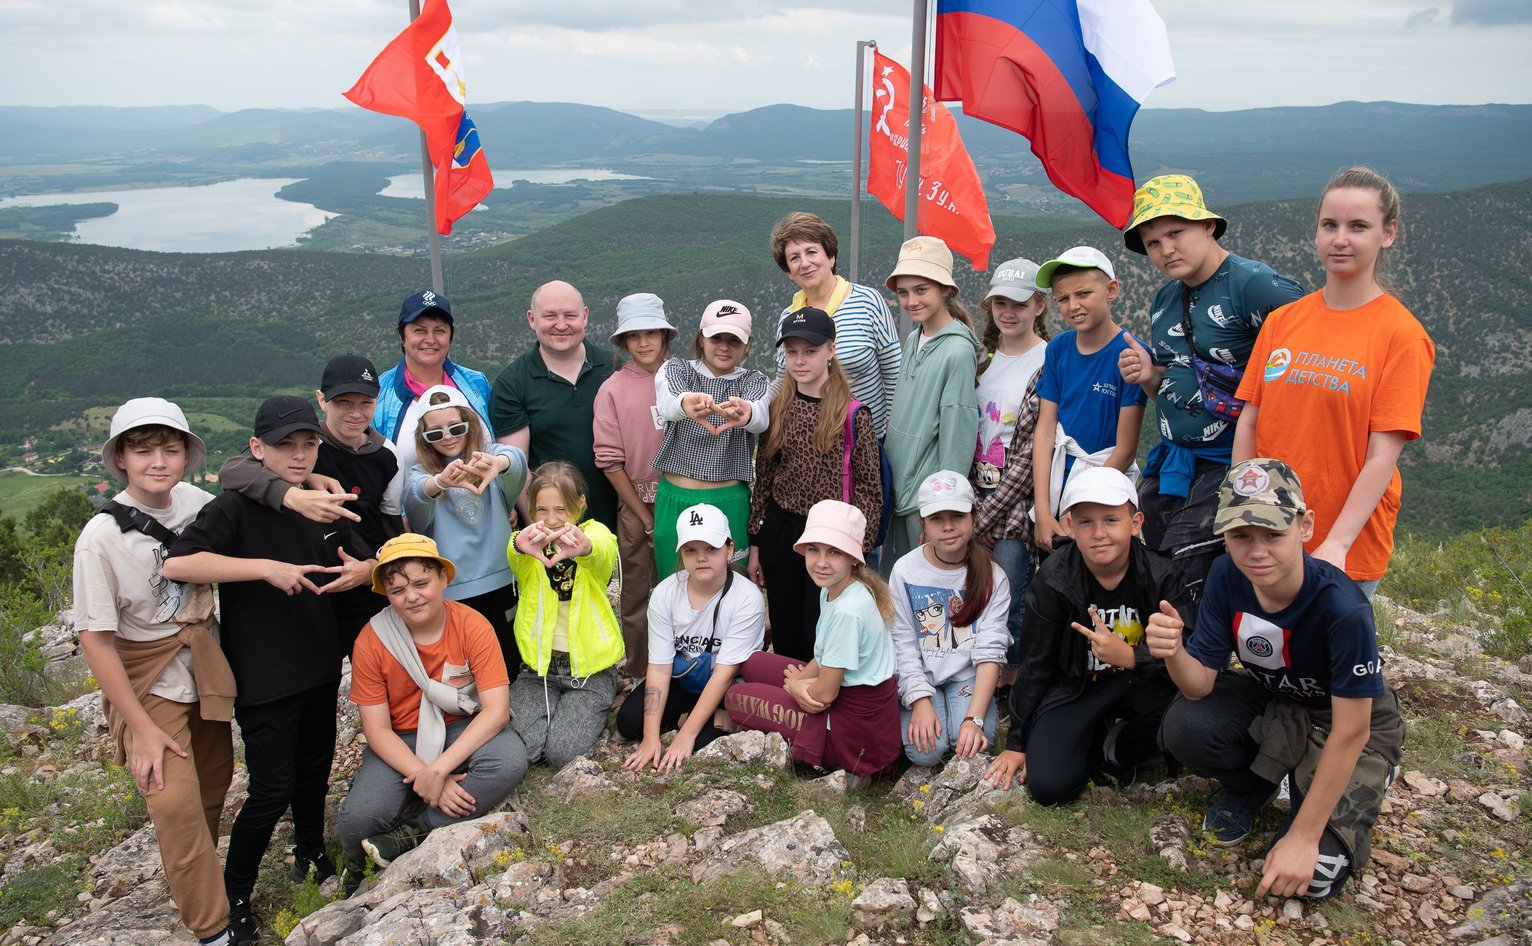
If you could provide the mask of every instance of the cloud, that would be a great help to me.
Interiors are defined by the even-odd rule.
[[[487,29],[553,27],[585,32],[603,32],[656,27],[687,28],[713,24],[736,24],[743,36],[746,22],[780,14],[808,14],[824,10],[823,6],[799,2],[798,6],[765,0],[716,0],[703,4],[688,0],[564,0],[557,2],[516,0],[516,2],[487,4],[474,12],[479,26]],[[834,6],[835,12],[880,14],[888,12],[888,0],[839,0]]]
[[[1450,17],[1452,24],[1488,27],[1532,24],[1532,4],[1525,0],[1454,0]]]
[[[1436,23],[1440,15],[1437,7],[1432,7],[1412,12],[1404,21],[1404,29],[1413,30],[1431,26]]]

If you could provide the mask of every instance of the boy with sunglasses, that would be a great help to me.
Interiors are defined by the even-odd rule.
[[[394,444],[371,426],[380,391],[376,369],[367,358],[352,353],[332,358],[326,365],[316,397],[324,416],[314,474],[309,480],[321,489],[308,489],[288,482],[245,453],[226,461],[218,474],[223,490],[237,492],[275,510],[292,509],[317,522],[328,523],[342,517],[355,521],[354,531],[366,547],[375,551],[391,538],[402,533],[401,497],[404,472]],[[343,653],[350,654],[359,633],[368,620],[388,603],[366,583],[336,596],[334,602]]]

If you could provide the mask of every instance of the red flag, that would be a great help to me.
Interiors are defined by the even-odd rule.
[[[422,128],[435,170],[434,188],[437,231],[443,235],[450,234],[453,222],[472,210],[493,187],[493,180],[475,128],[464,108],[466,86],[463,76],[463,61],[447,0],[427,0],[420,15],[383,49],[345,97],[365,109],[410,119]]]
[[[968,258],[976,271],[985,269],[996,238],[978,173],[961,140],[955,120],[945,107],[935,102],[929,87],[925,87],[923,104],[918,232],[943,239],[954,251]],[[873,84],[874,102],[867,188],[897,219],[904,220],[904,192],[908,151],[908,110],[906,101],[911,80],[903,66],[875,51]]]

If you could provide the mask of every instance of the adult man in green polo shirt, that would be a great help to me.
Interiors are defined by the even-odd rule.
[[[532,295],[526,319],[537,337],[537,345],[505,368],[494,381],[489,407],[491,424],[500,443],[522,448],[533,469],[548,461],[565,460],[580,470],[587,487],[587,514],[615,531],[617,524],[617,502],[614,490],[603,473],[596,467],[593,454],[593,405],[599,387],[612,374],[612,353],[584,341],[589,313],[578,290],[567,282],[555,280],[539,287]],[[518,505],[526,513],[524,498]]]

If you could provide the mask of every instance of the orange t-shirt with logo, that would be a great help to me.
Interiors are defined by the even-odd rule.
[[[1319,291],[1272,312],[1262,327],[1237,395],[1258,407],[1255,454],[1284,460],[1298,472],[1307,506],[1316,512],[1316,527],[1308,549],[1311,553],[1329,534],[1364,463],[1371,432],[1401,432],[1408,441],[1420,437],[1422,411],[1435,355],[1434,344],[1417,319],[1393,296],[1385,294],[1355,309],[1330,309]],[[1348,552],[1345,572],[1357,582],[1381,578],[1391,557],[1395,524],[1400,504],[1401,478],[1396,468],[1379,503]]]
[[[462,686],[475,681],[480,691],[508,685],[509,678],[501,648],[488,620],[467,605],[448,599],[445,628],[440,638],[430,645],[415,645],[428,678]],[[352,654],[353,667],[350,700],[359,706],[388,705],[392,729],[397,732],[415,731],[418,727],[421,691],[409,674],[384,647],[369,623],[360,633]],[[449,724],[463,718],[444,713],[444,721]]]

